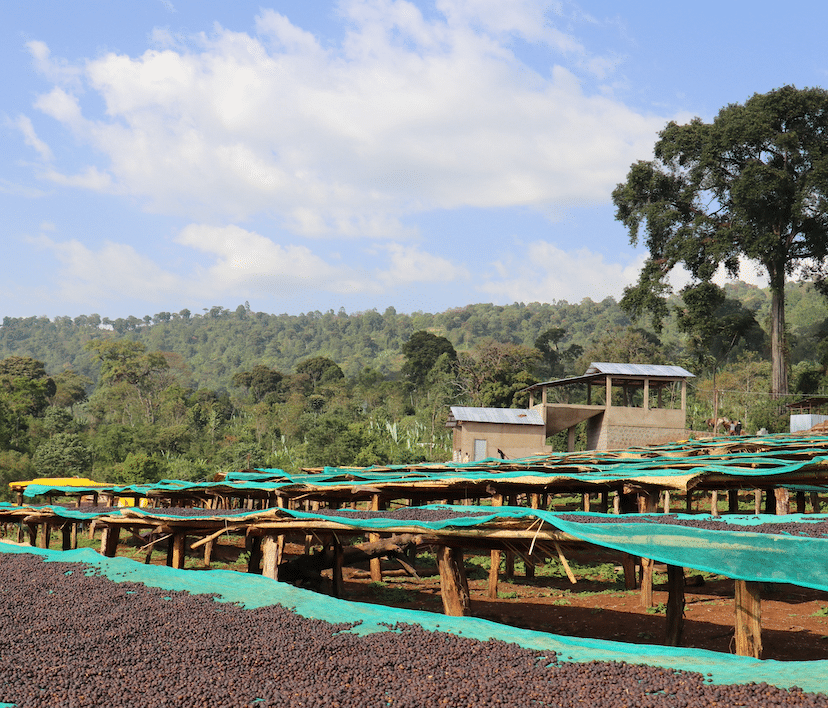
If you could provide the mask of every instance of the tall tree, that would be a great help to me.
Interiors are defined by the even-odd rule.
[[[767,272],[772,296],[771,317],[772,393],[785,394],[788,390],[785,332],[784,287],[786,277],[798,271],[828,292],[828,153],[828,91],[818,88],[800,90],[789,85],[765,94],[756,94],[743,104],[724,106],[711,124],[696,118],[687,125],[667,124],[655,146],[655,160],[633,164],[626,180],[612,192],[618,218],[628,228],[632,244],[637,244],[642,221],[646,223],[645,244],[650,252],[636,285],[627,289],[621,303],[630,314],[637,316],[650,309],[657,327],[668,312],[664,297],[670,290],[666,278],[675,265],[684,265],[696,281],[709,281],[722,263],[730,275],[737,276],[741,256],[758,261]]]
[[[442,354],[447,354],[451,362],[456,361],[457,355],[454,347],[448,339],[423,330],[414,332],[401,348],[405,361],[402,368],[402,374],[416,386],[423,386],[430,371]]]

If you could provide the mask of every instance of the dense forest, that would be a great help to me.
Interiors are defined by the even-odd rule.
[[[247,303],[231,310],[216,306],[199,313],[186,311],[114,319],[98,316],[4,318],[0,330],[0,476],[5,494],[8,480],[37,476],[82,475],[112,482],[154,481],[162,478],[209,479],[219,471],[247,467],[299,468],[451,459],[450,435],[444,425],[449,405],[526,406],[524,388],[534,382],[583,373],[591,361],[680,364],[696,374],[689,396],[689,426],[700,430],[712,412],[714,387],[721,414],[744,420],[746,431],[787,429],[782,400],[769,397],[768,324],[770,301],[767,290],[736,283],[685,292],[670,299],[670,315],[658,332],[643,322],[631,322],[614,300],[469,306],[436,313],[315,311],[295,316],[253,312]],[[828,315],[825,300],[808,285],[790,283],[787,294],[787,338],[793,386],[798,395],[825,392],[828,357]]]

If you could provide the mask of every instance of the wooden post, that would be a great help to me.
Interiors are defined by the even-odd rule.
[[[684,588],[685,584],[684,577],[684,568],[668,564],[668,599],[666,611],[666,632],[665,645],[670,646],[681,646],[684,624],[684,615],[685,601]]]
[[[668,490],[663,490],[663,514],[670,514],[670,494]]]
[[[761,608],[760,587],[759,583],[740,580],[735,580],[735,651],[736,655],[753,657],[759,659],[762,653],[761,626]]]
[[[336,598],[344,598],[345,592],[343,573],[343,548],[338,538],[334,534],[333,541],[334,563],[332,570],[333,593]]]
[[[728,513],[738,513],[739,510],[738,505],[739,501],[738,496],[739,489],[729,489],[728,492]]]
[[[710,502],[711,510],[711,514],[714,518],[719,516],[718,507],[718,491],[714,489],[711,493]]]
[[[582,494],[582,503],[583,511],[588,513],[592,510],[590,504],[591,500],[591,496],[589,492],[587,492]]]
[[[758,515],[761,513],[762,489],[754,489],[754,513]]]
[[[685,513],[692,513],[692,491],[688,491],[685,496]]]
[[[30,545],[34,547],[37,546],[38,528],[38,524],[34,523],[27,523],[26,525],[28,530],[29,540]]]
[[[185,555],[186,535],[183,533],[174,533],[171,540],[172,552],[171,563],[171,567],[179,569],[183,569],[185,566]]]
[[[204,557],[203,559],[204,565],[209,567],[211,563],[212,556],[214,545],[214,540],[211,540],[206,543],[204,547]]]
[[[442,600],[445,614],[451,616],[465,616],[469,614],[470,608],[470,601],[467,581],[463,564],[463,554],[462,549],[454,549],[444,546],[437,546],[437,559],[440,578]]]
[[[770,514],[776,514],[777,512],[776,508],[777,504],[777,497],[775,493],[775,489],[767,489],[765,495],[765,513]]]
[[[786,515],[790,513],[790,495],[788,489],[781,487],[777,487],[774,491],[774,495],[776,499],[776,509],[775,513],[778,515]]]
[[[49,549],[51,538],[51,526],[47,523],[42,523],[42,533],[38,540],[37,547],[45,549]]]
[[[107,526],[103,528],[101,536],[101,554],[107,557],[115,557],[119,538],[120,530],[120,526]]]
[[[262,555],[261,548],[261,538],[257,536],[250,538],[250,546],[247,572],[257,574],[261,572],[260,568]]]
[[[281,562],[283,553],[285,538],[282,534],[278,535],[268,534],[262,540],[262,575],[274,580],[278,580],[278,567]]]
[[[382,577],[381,561],[380,557],[370,558],[369,564],[371,580],[375,582],[382,582],[383,576]],[[380,511],[382,507],[381,499],[379,494],[372,495],[371,508],[372,511]],[[376,533],[368,533],[368,541],[372,543],[380,541],[380,535]]]
[[[641,558],[641,592],[640,599],[642,608],[648,608],[653,606],[653,574],[654,560],[646,558]]]
[[[488,583],[488,597],[491,599],[497,599],[498,583],[498,578],[501,556],[501,550],[491,550],[490,555],[490,567]],[[503,506],[503,496],[500,494],[495,494],[492,498],[491,502],[492,506]]]
[[[609,494],[608,490],[602,490],[600,493],[600,499],[598,512],[606,514],[608,510]]]
[[[620,510],[621,492],[617,490],[613,498],[613,514],[620,515]]]
[[[62,550],[66,551],[72,549],[72,532],[75,526],[75,523],[66,523],[61,527],[62,543]]]
[[[635,570],[636,562],[636,557],[624,552],[621,560],[625,581],[625,588],[628,590],[634,590],[637,586],[637,582]]]
[[[806,513],[806,499],[805,492],[796,492],[797,513],[802,514]]]
[[[814,513],[820,513],[820,506],[819,495],[815,492],[810,492],[810,501],[813,514]]]

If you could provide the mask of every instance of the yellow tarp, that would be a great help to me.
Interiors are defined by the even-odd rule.
[[[59,487],[75,486],[78,487],[109,487],[111,485],[94,481],[89,479],[73,477],[74,478],[38,478],[33,480],[9,482],[10,488],[24,488],[31,484],[36,484],[48,486]]]

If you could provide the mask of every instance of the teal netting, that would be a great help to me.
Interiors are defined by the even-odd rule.
[[[112,486],[109,490],[121,495],[173,492],[181,493],[214,490],[262,491],[267,492],[304,487],[339,487],[350,484],[405,484],[422,481],[444,483],[530,480],[534,483],[567,480],[582,485],[603,485],[629,481],[683,489],[689,480],[712,475],[732,475],[746,478],[772,475],[781,477],[807,469],[819,469],[828,466],[828,436],[802,436],[781,435],[756,438],[739,437],[715,438],[619,451],[589,451],[574,453],[556,453],[509,460],[494,458],[465,463],[430,463],[361,468],[326,467],[316,474],[289,474],[277,469],[230,473],[226,481],[218,483],[200,483],[165,480],[152,485]],[[48,494],[74,494],[107,491],[97,488],[51,486],[39,484],[27,486],[23,494],[28,498]]]
[[[784,662],[737,657],[704,650],[675,648],[652,645],[632,645],[602,640],[566,637],[509,627],[481,619],[448,617],[425,612],[348,602],[300,589],[259,576],[219,570],[196,572],[142,564],[123,558],[105,558],[90,550],[59,552],[0,544],[0,553],[36,553],[48,561],[79,562],[93,566],[114,582],[138,582],[149,586],[198,594],[215,594],[219,602],[232,602],[248,608],[277,604],[290,608],[302,616],[333,622],[361,622],[351,631],[361,634],[390,631],[387,625],[398,623],[418,624],[428,630],[445,632],[482,640],[494,639],[515,643],[525,648],[556,652],[561,660],[578,662],[599,661],[621,661],[710,674],[713,682],[723,684],[763,682],[783,688],[798,686],[809,692],[824,691],[828,685],[828,661]]]

